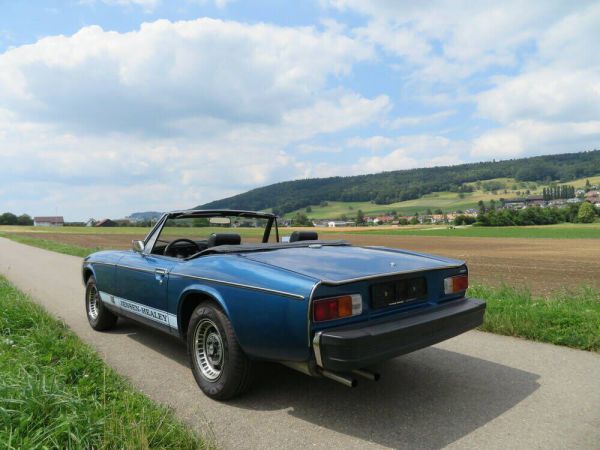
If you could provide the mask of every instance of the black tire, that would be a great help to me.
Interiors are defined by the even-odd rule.
[[[227,400],[239,395],[248,389],[251,382],[253,369],[252,364],[240,347],[229,319],[219,308],[209,303],[202,303],[195,309],[190,318],[187,335],[188,352],[190,359],[190,363],[196,382],[205,395],[217,400]],[[216,351],[211,356],[209,352],[211,338],[214,344],[213,349],[221,346],[221,355],[217,358]],[[202,358],[200,349],[206,349],[204,369],[200,367]],[[211,371],[212,379],[206,374]]]
[[[117,321],[118,317],[105,307],[102,302],[96,285],[96,279],[91,275],[86,284],[85,302],[86,314],[89,323],[92,328],[97,331],[101,331],[108,330],[114,327]]]

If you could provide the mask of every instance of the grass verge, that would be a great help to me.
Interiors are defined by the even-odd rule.
[[[470,296],[483,299],[487,302],[487,308],[484,325],[479,329],[497,334],[513,336],[586,350],[600,352],[600,293],[594,289],[583,287],[574,292],[566,291],[544,298],[532,296],[528,290],[505,286],[496,288],[478,285],[468,289]]]
[[[80,257],[84,257],[92,253],[103,249],[98,247],[92,248],[77,246],[59,242],[57,241],[44,239],[36,237],[32,237],[8,233],[0,232],[0,237],[7,238],[17,242],[52,251],[56,252]]]
[[[0,442],[5,443],[0,447],[9,449],[26,448],[89,448],[102,449],[111,448],[144,449],[150,448],[181,449],[207,448],[206,444],[175,419],[172,411],[156,404],[129,385],[127,381],[106,366],[93,350],[78,339],[65,325],[54,318],[0,276]]]

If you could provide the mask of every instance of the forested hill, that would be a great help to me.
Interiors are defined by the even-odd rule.
[[[245,193],[208,203],[197,207],[206,209],[219,208],[255,210],[263,210],[271,208],[279,215],[325,201],[372,201],[378,204],[386,204],[418,198],[431,192],[444,191],[460,192],[467,187],[464,183],[503,177],[515,178],[521,181],[548,181],[557,180],[563,182],[579,178],[600,174],[600,150],[552,155],[502,161],[473,163],[459,165],[394,171],[368,175],[307,179],[283,182],[251,190]]]

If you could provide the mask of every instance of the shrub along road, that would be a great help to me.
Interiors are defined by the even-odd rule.
[[[174,407],[177,414],[198,432],[212,437],[223,448],[289,448],[311,446],[318,448],[375,448],[386,447],[431,448],[448,447],[511,448],[597,448],[600,436],[600,355],[571,349],[478,332],[472,332],[433,347],[391,361],[381,366],[382,380],[377,383],[362,382],[354,391],[327,380],[312,379],[277,365],[265,366],[254,389],[241,399],[226,404],[209,400],[199,391],[188,368],[185,348],[173,338],[123,320],[115,331],[107,333],[93,332],[88,326],[83,306],[83,288],[80,278],[80,259],[0,239],[0,272],[53,313],[60,317],[85,341],[95,347],[103,359],[153,399]]]

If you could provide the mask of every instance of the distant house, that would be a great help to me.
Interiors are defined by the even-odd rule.
[[[356,224],[356,222],[352,221],[329,221],[327,224],[328,227],[332,228],[336,227],[340,227],[355,226]]]
[[[103,219],[95,224],[96,227],[113,227],[117,226],[117,223],[114,221],[110,219]]]
[[[64,220],[62,216],[39,216],[34,218],[34,226],[42,226],[51,227],[64,226]]]
[[[527,199],[523,198],[513,198],[511,199],[505,199],[504,204],[505,207],[513,209],[518,208],[524,208],[527,202]]]
[[[385,215],[383,216],[379,216],[373,219],[373,223],[378,224],[386,223],[390,223],[394,221],[395,219],[395,217],[390,215]]]
[[[585,195],[585,199],[591,203],[594,204],[600,202],[600,192],[598,191],[588,191]]]

